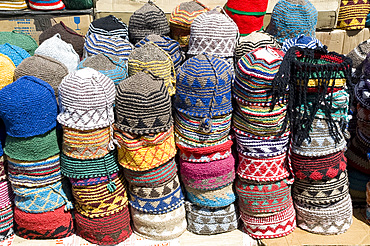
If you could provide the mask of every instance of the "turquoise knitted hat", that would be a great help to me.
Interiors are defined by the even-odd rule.
[[[0,32],[0,44],[3,44],[8,43],[19,47],[22,48],[28,52],[31,56],[35,54],[34,53],[38,46],[37,42],[29,35],[23,33],[15,30],[11,31],[13,32]]]
[[[16,67],[26,58],[31,56],[30,55],[27,51],[22,48],[18,47],[18,46],[7,43],[0,45],[0,53],[1,53],[9,57],[13,62]]]

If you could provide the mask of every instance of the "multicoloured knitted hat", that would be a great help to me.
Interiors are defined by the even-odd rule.
[[[11,59],[16,67],[26,58],[30,57],[29,53],[22,48],[19,47],[8,43],[7,43],[0,45],[0,53],[5,55]],[[1,8],[1,2],[0,4],[0,10]]]
[[[154,214],[143,212],[134,208],[135,207],[130,207],[132,219],[133,226],[135,233],[146,238],[153,240],[170,240],[176,238],[180,236],[186,231],[187,223],[185,215],[186,214],[184,204],[175,209],[167,213],[161,214]]]
[[[97,19],[96,19],[90,23],[89,28],[87,32],[86,37],[90,36],[91,34],[95,34],[112,37],[113,36],[117,36],[123,39],[128,40],[128,28],[126,24],[121,21],[116,17],[112,15],[108,15],[108,16]]]
[[[84,9],[89,9],[93,7],[94,6],[93,1],[94,0],[63,0],[64,3],[67,9],[75,9],[79,10]]]
[[[340,6],[338,16],[337,28],[339,28],[347,30],[354,30],[361,29],[365,28],[365,24],[367,15],[369,14],[370,8],[370,2],[367,0],[342,0]]]
[[[318,47],[323,47],[323,45],[318,39],[314,37],[306,36],[304,34],[300,34],[299,36],[289,39],[287,39],[283,42],[282,51],[286,53],[291,47],[296,46],[303,48],[309,48],[314,49]]]
[[[27,239],[55,239],[64,238],[72,235],[74,231],[73,221],[71,212],[65,210],[64,206],[48,212],[38,214],[25,212],[18,208],[19,207],[14,207],[14,221],[15,223],[14,228],[17,236]]]
[[[105,183],[118,177],[118,172],[106,176],[90,178],[82,179],[73,178],[69,178],[70,182],[71,182],[72,186],[86,186],[95,185],[103,183]]]
[[[351,58],[353,68],[356,69],[361,68],[364,63],[368,53],[370,52],[370,39],[364,41],[359,44],[345,56]]]
[[[129,26],[128,30],[129,30],[130,39],[131,43],[135,44],[142,39],[151,34],[155,34],[168,36],[170,32],[169,24],[164,12],[156,5],[152,1],[148,1],[148,3],[144,4],[141,8],[135,11],[131,16],[129,22]]]
[[[0,157],[0,181],[3,181],[8,179],[6,169],[5,171],[8,162],[4,155],[3,155],[1,156]]]
[[[0,32],[0,44],[3,44],[8,43],[19,47],[22,48],[28,52],[31,56],[34,55],[34,51],[37,49],[38,45],[37,43],[31,36],[16,30],[11,31],[13,32]]]
[[[370,160],[370,154],[369,156],[370,150],[369,145],[370,147],[370,141],[368,137],[369,130],[366,129],[364,134],[361,128],[364,128],[364,125],[368,125],[367,122],[360,120],[358,120],[358,123],[362,122],[366,124],[358,124],[358,127],[357,127],[355,139],[352,140],[356,143],[354,143],[359,150],[360,151],[366,154],[368,160]]]
[[[62,81],[59,87],[58,93],[60,105],[60,112],[57,119],[59,123],[65,126],[81,130],[91,130],[111,126],[114,121],[114,116],[113,107],[115,99],[115,86],[113,81],[103,74],[91,68],[85,68],[68,74]]]
[[[46,40],[52,37],[56,34],[59,33],[62,40],[68,43],[72,44],[72,45],[74,49],[81,58],[83,53],[83,48],[85,40],[83,36],[79,34],[72,29],[65,25],[64,22],[60,21],[60,22],[45,30],[40,34],[39,39],[39,43],[40,45]]]
[[[86,42],[85,40],[83,55],[85,58],[91,56],[96,55],[100,53],[108,54],[114,56],[127,60],[129,56],[129,54],[133,51],[134,47],[129,41],[119,36],[107,36],[93,33],[86,37]]]
[[[9,206],[5,208],[0,210],[0,240],[3,241],[9,238],[10,237],[14,234],[13,223],[13,210],[12,206]]]
[[[9,181],[14,185],[30,187],[36,187],[48,185],[60,181],[62,178],[60,167],[60,163],[59,152],[58,154],[49,158],[43,160],[35,161],[21,161],[13,159],[8,157],[8,169]]]
[[[11,184],[9,181],[5,180],[0,182],[0,210],[4,209],[9,206],[12,205],[14,198],[14,194],[12,189]]]
[[[271,35],[275,36],[278,42],[283,43],[285,39],[293,38],[303,34],[307,36],[315,37],[315,33],[318,16],[318,12],[312,3],[308,0],[279,0],[275,6],[271,15],[271,21],[267,29],[267,30]]]
[[[129,184],[130,204],[133,208],[146,213],[155,214],[162,214],[167,213],[181,206],[184,202],[184,196],[181,188],[179,179],[176,174],[172,179],[155,187],[148,187],[136,186],[132,184]]]
[[[301,203],[297,201],[294,202],[297,215],[297,225],[302,229],[315,234],[332,235],[340,234],[346,232],[352,224],[352,206],[351,199],[349,193],[345,198],[335,203],[328,205],[310,205],[306,203]]]
[[[55,95],[57,97],[58,87],[64,77],[69,74],[68,68],[64,64],[59,61],[54,59],[54,58],[42,55],[34,55],[23,60],[19,66],[14,70],[14,78],[18,79],[23,76],[33,76],[38,78],[46,82],[51,85],[54,90]]]
[[[56,119],[58,111],[57,104],[53,89],[49,84],[42,80],[32,76],[24,76],[0,90],[0,117],[3,121],[5,125],[7,135],[13,137],[31,137],[43,134],[51,130],[56,127]]]
[[[29,0],[29,7],[34,10],[41,10],[45,11],[56,10],[60,10],[65,9],[65,6],[62,0]]]
[[[171,128],[173,123],[172,116],[171,100],[166,87],[164,81],[144,72],[139,72],[123,81],[117,86],[115,112],[116,120],[115,125],[119,130],[134,134],[138,134],[142,135],[149,134],[155,134],[166,131]]]
[[[92,243],[100,245],[109,245],[118,244],[124,241],[131,236],[132,230],[130,224],[130,218],[129,209],[127,205],[123,210],[117,213],[107,216],[99,218],[89,218],[84,216],[77,212],[75,213],[76,225],[76,234],[81,237]]]
[[[26,9],[28,7],[26,1],[24,0],[3,0],[1,1],[0,2],[0,9],[3,10],[17,10]],[[5,240],[4,238],[3,240]]]
[[[205,148],[224,144],[233,138],[232,135],[228,135],[225,137],[221,139],[217,139],[211,142],[196,142],[183,137],[184,136],[180,134],[175,131],[175,135],[176,143],[177,144],[189,147],[190,148]]]
[[[0,71],[3,75],[0,80],[0,90],[4,88],[6,86],[10,84],[14,81],[14,74],[15,66],[13,62],[7,55],[1,54],[0,55]]]

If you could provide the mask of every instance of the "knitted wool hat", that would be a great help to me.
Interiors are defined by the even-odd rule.
[[[345,198],[335,203],[328,205],[310,205],[306,203],[301,203],[297,201],[294,202],[297,215],[297,225],[302,229],[315,234],[332,235],[340,234],[346,232],[352,224],[352,206],[351,199],[349,193]]]
[[[4,123],[2,119],[0,119],[0,157],[3,156],[4,152],[3,151],[3,146],[5,146],[6,133],[6,129]]]
[[[57,133],[56,128],[44,134],[39,135],[32,137],[24,138],[7,136],[6,141],[6,145],[4,148],[4,152],[8,157],[19,160],[26,161],[36,161],[45,159],[55,155],[59,153],[60,151]]]
[[[128,205],[128,200],[127,193],[126,182],[122,174],[117,177],[111,181],[95,185],[83,186],[72,186],[72,194],[76,201],[75,205],[76,209],[80,214],[89,218],[93,218],[104,217],[112,215],[121,211]]]
[[[133,226],[135,233],[143,237],[148,238],[152,240],[170,240],[176,238],[180,236],[186,231],[187,223],[185,215],[185,208],[183,204],[175,209],[167,213],[163,214],[154,214],[143,212],[132,207],[130,207],[131,214],[132,218]]]
[[[117,36],[123,39],[128,40],[128,28],[126,24],[121,21],[116,17],[112,15],[108,15],[108,16],[97,19],[96,19],[90,23],[86,36],[87,37],[92,34],[96,34],[106,36],[112,37],[113,36]]]
[[[190,32],[189,47],[187,54],[190,55],[197,55],[207,53],[221,57],[231,57],[234,55],[236,40],[237,42],[239,30],[237,26],[231,18],[226,15],[217,11],[217,9],[213,9],[213,10],[203,13],[196,17],[193,21],[190,28]]]
[[[93,68],[113,80],[116,86],[123,80],[128,77],[128,72],[127,61],[119,57],[105,54],[106,53],[100,53],[97,55],[91,56],[86,58],[78,65],[77,69],[81,69],[87,67]]]
[[[5,55],[11,59],[15,66],[16,67],[26,58],[30,57],[29,53],[23,49],[17,46],[7,43],[0,45],[0,53]],[[0,4],[0,10],[1,8],[1,2]]]
[[[225,144],[225,143],[233,138],[232,135],[228,135],[225,137],[221,139],[217,139],[212,142],[197,142],[184,138],[183,135],[180,134],[175,131],[175,136],[176,142],[177,144],[186,146],[192,148],[203,148],[220,145]]]
[[[62,40],[68,43],[72,44],[72,45],[74,49],[81,58],[83,53],[83,48],[85,40],[83,36],[79,34],[72,29],[67,26],[61,21],[60,22],[45,30],[40,34],[39,39],[39,43],[40,45],[46,40],[52,37],[56,34],[59,33]]]
[[[351,144],[348,149],[346,153],[346,155],[348,159],[348,165],[349,165],[364,173],[368,175],[370,175],[370,162],[366,153],[362,152],[359,147],[359,145],[355,137],[351,142]]]
[[[351,58],[353,68],[356,69],[362,68],[363,64],[364,66],[366,62],[367,55],[370,51],[370,39],[369,39],[362,42],[352,50],[346,55],[347,57]]]
[[[364,134],[360,128],[362,128],[364,127],[360,127],[360,123],[359,125],[357,128],[356,133],[355,139],[352,141],[355,141],[355,144],[359,150],[360,151],[366,154],[368,160],[370,160],[369,150],[370,142],[369,138],[367,137],[369,130],[366,130]],[[365,123],[365,121],[359,120],[357,121]]]
[[[127,60],[131,52],[133,51],[134,47],[129,41],[119,36],[107,36],[93,33],[87,36],[86,35],[86,40],[84,46],[84,58],[102,53],[107,54],[121,58]]]
[[[65,6],[62,0],[29,0],[29,7],[34,10],[41,10],[45,11],[56,10],[60,10],[65,9]]]
[[[65,155],[72,158],[81,159],[95,159],[103,157],[110,151],[109,147],[110,137],[110,132],[112,129],[108,127],[98,129],[82,131],[67,127],[63,127],[63,137],[62,150]]]
[[[37,43],[31,36],[16,30],[11,31],[13,32],[0,32],[0,44],[3,44],[8,43],[19,47],[22,48],[28,52],[31,56],[34,55],[34,51],[37,49],[38,45]]]
[[[174,157],[172,159],[165,163],[155,168],[144,171],[136,171],[128,169],[124,169],[123,172],[126,179],[129,183],[135,186],[154,187],[160,186],[161,184],[165,183],[173,178],[177,173],[177,166]]]
[[[129,75],[132,76],[139,72],[143,70],[147,70],[152,73],[155,77],[163,79],[164,83],[168,90],[170,96],[175,95],[176,74],[175,67],[170,55],[167,53],[157,45],[150,41],[140,47],[133,50],[130,55],[128,61]]]
[[[73,187],[74,186],[86,186],[95,185],[103,183],[105,183],[118,177],[118,172],[116,173],[114,173],[107,176],[91,178],[84,179],[70,178],[69,179]]]
[[[238,219],[235,207],[233,203],[228,206],[221,208],[207,208],[198,206],[189,202],[185,202],[186,214],[187,221],[188,223],[187,230],[193,233],[201,235],[213,235],[232,231],[238,228]]]
[[[215,208],[224,207],[229,205],[235,201],[236,197],[232,187],[234,185],[230,184],[222,188],[214,190],[201,190],[195,189],[185,185],[186,196],[189,201],[199,206],[210,208]]]
[[[243,231],[253,238],[259,239],[263,239],[283,237],[291,233],[296,227],[296,214],[292,203],[289,207],[283,210],[276,214],[270,216],[264,217],[254,217],[240,211],[241,216],[241,220],[242,220],[244,224]]]
[[[13,203],[14,197],[13,191],[11,185],[9,181],[1,181],[0,184],[0,210],[3,209],[4,209]]]
[[[7,239],[13,235],[14,234],[13,223],[13,210],[12,206],[8,206],[8,207],[1,210],[0,211],[0,240],[3,241]]]
[[[14,224],[15,231],[17,236],[27,239],[55,239],[64,238],[72,235],[74,231],[73,221],[71,212],[65,210],[64,206],[48,212],[38,214],[25,212],[18,208],[19,207],[14,207],[14,218],[15,226]]]
[[[0,1],[0,10],[18,10],[25,9],[27,8],[27,4],[25,0],[4,0]]]
[[[75,71],[80,60],[79,56],[76,52],[71,44],[64,41],[59,33],[58,33],[46,40],[35,50],[35,54],[47,56],[55,59],[62,63],[68,68],[69,72],[71,72]]]
[[[47,56],[41,55],[34,55],[23,60],[19,66],[14,70],[14,78],[18,79],[23,76],[33,76],[38,78],[46,82],[51,85],[54,90],[55,95],[57,97],[58,87],[62,80],[68,73],[68,68],[64,64],[59,61]]]
[[[360,80],[355,86],[354,92],[356,99],[360,104],[363,107],[367,109],[370,109],[370,85],[365,81],[367,80]]]
[[[6,169],[5,171],[8,161],[7,163],[7,158],[6,160],[4,155],[0,156],[0,181],[3,181],[8,179]]]
[[[13,62],[7,55],[1,54],[0,55],[0,71],[2,75],[2,76],[0,79],[0,90],[4,88],[6,86],[10,84],[14,81],[14,74],[15,66]]]
[[[184,202],[184,196],[181,188],[179,179],[176,174],[172,179],[155,187],[148,187],[136,186],[132,184],[129,184],[130,204],[133,208],[146,213],[155,214],[162,214],[167,213],[181,206]]]
[[[85,9],[89,9],[93,7],[94,6],[93,1],[94,0],[63,0],[64,3],[67,9],[78,9],[76,10]]]
[[[351,166],[348,166],[347,171],[348,172],[349,188],[353,190],[362,191],[366,191],[367,185],[367,184],[370,180],[370,175],[364,173],[358,170]]]
[[[166,17],[164,12],[156,5],[152,1],[148,1],[148,3],[144,4],[141,8],[135,11],[131,16],[129,22],[129,26],[128,30],[129,30],[130,39],[131,43],[135,44],[142,39],[151,34],[155,34],[168,36],[170,32],[169,24]]]
[[[282,51],[286,53],[291,47],[296,46],[303,48],[309,48],[314,49],[318,47],[323,47],[323,44],[317,39],[313,37],[307,36],[306,36],[303,34],[302,34],[298,36],[290,39],[286,39],[283,44],[282,49]]]
[[[252,0],[244,1],[232,0],[228,0],[224,7],[225,11],[236,24],[238,27],[240,34],[245,36],[253,32],[253,31],[257,31],[263,29],[263,20],[266,13],[267,6],[268,4],[268,0]]]
[[[338,15],[337,29],[338,28],[339,28],[347,30],[352,30],[363,29],[365,26],[366,18],[369,13],[370,9],[370,2],[367,0],[355,1],[357,0],[345,0],[341,2]]]
[[[91,68],[85,68],[71,73],[64,78],[59,86],[58,94],[60,105],[60,112],[57,119],[59,123],[65,126],[81,130],[91,130],[111,126],[114,121],[114,115],[113,108],[115,97],[115,88],[114,83],[111,79],[99,72]]]
[[[280,0],[274,7],[273,11],[271,15],[271,21],[267,29],[267,30],[271,35],[275,36],[278,42],[283,43],[285,39],[293,38],[303,34],[307,36],[315,37],[315,33],[318,15],[317,11],[313,4],[308,0]]]
[[[171,100],[164,83],[162,79],[155,78],[151,75],[144,72],[139,72],[123,81],[117,86],[115,112],[116,120],[115,125],[119,130],[134,134],[144,135],[147,134],[154,134],[166,131],[171,128],[173,123],[171,111]]]
[[[13,159],[8,157],[8,169],[9,181],[14,185],[30,187],[36,187],[48,185],[60,181],[62,178],[60,167],[60,162],[59,154],[49,158],[37,161],[21,161]]]
[[[76,234],[81,237],[92,243],[100,245],[112,245],[118,244],[124,241],[131,236],[132,230],[130,224],[130,218],[129,209],[127,205],[122,211],[111,215],[100,218],[89,218],[84,216],[77,212],[75,213],[76,225]]]
[[[70,189],[70,185],[67,180],[63,180],[46,186],[34,188],[21,186],[12,185],[15,196],[14,202],[17,208],[23,211],[30,213],[43,213],[47,212],[52,211],[65,205],[65,211],[73,209],[72,199],[72,195]]]
[[[24,76],[0,90],[0,117],[3,121],[5,125],[7,135],[13,137],[31,137],[46,133],[47,132],[56,127],[57,108],[57,104],[52,87],[49,84],[42,80],[32,76]]]
[[[200,163],[188,162],[180,158],[180,172],[182,181],[186,186],[194,189],[205,190],[212,190],[219,189],[228,185],[232,183],[235,178],[235,161],[233,155],[231,155],[227,158],[222,160],[218,160],[210,162]]]

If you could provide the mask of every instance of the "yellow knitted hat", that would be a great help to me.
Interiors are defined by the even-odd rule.
[[[2,76],[0,78],[0,90],[7,85],[12,83],[14,81],[13,77],[14,75],[15,66],[13,62],[8,56],[1,54],[0,55],[0,72]]]

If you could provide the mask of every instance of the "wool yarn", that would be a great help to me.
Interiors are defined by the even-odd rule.
[[[118,172],[106,176],[100,177],[88,178],[84,179],[70,178],[69,179],[73,187],[74,186],[86,186],[95,185],[103,183],[105,183],[118,177]]]
[[[8,43],[19,47],[22,48],[28,52],[31,56],[34,55],[34,51],[37,49],[38,45],[37,43],[31,36],[19,31],[15,30],[14,30],[10,32],[0,32],[0,44],[3,44]]]
[[[73,221],[71,212],[65,210],[65,206],[56,209],[51,211],[37,214],[23,211],[16,206],[14,209],[14,227],[16,235],[23,238],[28,239],[56,239],[68,237],[72,235],[74,231]]]
[[[4,209],[9,206],[12,205],[14,198],[14,194],[11,185],[9,181],[5,180],[0,182],[0,210]]]
[[[1,71],[3,75],[0,80],[0,90],[4,88],[6,86],[14,82],[14,74],[15,66],[13,62],[7,55],[1,54],[0,55],[0,71]]]
[[[3,241],[7,239],[13,235],[14,233],[13,225],[14,227],[13,220],[13,215],[14,215],[12,206],[9,206],[5,208],[0,210],[0,240]]]
[[[30,57],[29,53],[22,48],[19,47],[8,43],[5,43],[0,45],[0,53],[5,55],[9,57],[11,59],[15,66],[16,67],[26,58]],[[1,8],[1,2],[0,4],[0,10]]]
[[[370,2],[367,0],[342,0],[340,6],[338,16],[337,28],[348,30],[354,30],[361,29],[365,28],[366,17],[370,10]]]
[[[89,28],[86,34],[86,37],[90,36],[91,34],[95,34],[112,37],[117,36],[123,39],[128,40],[128,28],[126,24],[121,21],[116,17],[112,15],[108,15],[108,16],[96,19],[90,23]]]
[[[3,154],[1,157],[0,155],[0,181],[3,181],[8,179],[6,171],[5,172],[6,167],[5,167],[7,164],[8,163],[7,160]]]
[[[65,6],[62,0],[29,0],[29,7],[34,10],[41,10],[45,11],[56,10],[61,10],[65,9]]]
[[[187,139],[183,137],[175,131],[175,138],[176,144],[183,145],[187,146],[191,148],[203,148],[215,146],[225,144],[225,143],[233,138],[232,135],[229,135],[215,142],[209,142],[211,143],[205,142],[200,142],[198,143]]]
[[[42,80],[32,76],[23,76],[9,85],[0,90],[0,117],[3,121],[5,125],[7,135],[13,137],[31,137],[43,134],[51,130],[56,127],[57,104],[52,87],[49,84]]]
[[[214,190],[201,190],[195,189],[185,185],[186,196],[189,201],[196,205],[209,208],[213,208],[224,207],[229,205],[235,201],[236,197],[232,187],[234,185],[231,184],[227,185],[222,188]]]
[[[0,157],[4,155],[3,148],[4,144],[5,146],[6,131],[4,123],[2,119],[0,119]]]
[[[367,184],[370,180],[370,175],[364,173],[358,170],[351,166],[348,166],[347,171],[348,172],[349,186],[350,189],[365,192],[366,190],[366,186]]]
[[[93,7],[94,5],[93,0],[63,0],[64,3],[67,9],[78,9],[76,10],[85,9],[89,9]]]
[[[25,9],[27,8],[27,4],[25,0],[3,0],[1,1],[0,2],[0,9],[3,10],[18,10]]]
[[[366,153],[362,152],[359,148],[355,137],[351,142],[352,143],[349,147],[346,153],[346,155],[348,159],[348,165],[349,165],[364,173],[365,174],[370,175],[370,162]]]
[[[370,109],[370,85],[367,84],[365,80],[360,80],[359,83],[356,84],[354,90],[354,92],[356,99],[361,106],[367,109]]]
[[[282,51],[286,53],[291,47],[296,46],[303,48],[309,48],[314,49],[318,47],[323,47],[323,45],[317,38],[309,36],[304,36],[306,35],[302,34],[298,36],[293,38],[287,39],[283,42]]]
[[[351,58],[352,62],[352,65],[354,69],[361,69],[365,62],[367,55],[370,51],[370,39],[364,41],[359,44],[352,50],[347,54],[347,57]]]

